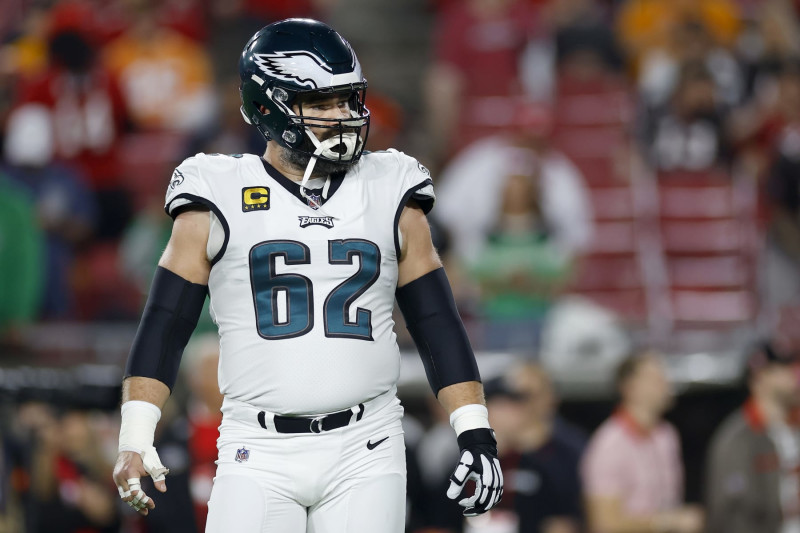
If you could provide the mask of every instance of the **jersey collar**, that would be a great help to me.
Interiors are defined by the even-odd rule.
[[[622,406],[620,406],[614,414],[613,416],[629,435],[638,438],[648,438],[652,433],[653,429],[646,428],[639,423],[629,411]]]
[[[300,192],[300,185],[286,177],[261,157],[259,157],[267,174],[280,184],[286,190],[297,198],[305,205],[309,205],[307,199],[302,196]],[[331,174],[331,182],[327,199],[323,199],[321,196],[322,189],[306,189],[310,191],[319,195],[320,206],[329,201],[342,184],[345,174],[344,172]]]

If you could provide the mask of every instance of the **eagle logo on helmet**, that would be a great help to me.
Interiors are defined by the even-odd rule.
[[[254,61],[263,72],[269,76],[285,81],[292,82],[315,89],[319,88],[318,82],[329,79],[333,71],[323,60],[311,52],[302,50],[254,54]]]

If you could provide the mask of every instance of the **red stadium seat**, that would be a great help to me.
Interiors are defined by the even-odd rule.
[[[664,251],[668,254],[676,254],[674,253],[705,255],[725,253],[736,253],[742,251],[745,243],[745,235],[740,223],[736,220],[730,219],[707,221],[686,221],[661,219],[661,229]]]
[[[600,183],[596,180],[589,180],[589,190],[595,222],[594,231],[589,249],[578,263],[570,291],[577,293],[616,313],[630,325],[641,325],[649,320],[646,298],[647,287],[642,270],[640,242],[642,229],[634,202],[633,185],[629,183],[621,184],[610,179]],[[597,169],[596,165],[584,172],[591,172]]]
[[[666,284],[669,291],[672,318],[676,327],[702,327],[716,329],[733,327],[737,324],[751,323],[758,315],[759,304],[755,272],[757,253],[754,236],[756,226],[755,211],[749,208],[746,199],[748,192],[746,184],[738,183],[729,175],[717,171],[696,172],[663,173],[658,176],[659,215],[658,220],[661,238],[661,254],[667,277]]]
[[[634,221],[615,221],[613,222],[596,222],[593,235],[588,253],[595,255],[622,254],[635,254],[637,249],[636,242],[636,230]]]
[[[712,186],[719,185],[723,186],[727,185],[730,186],[732,182],[732,178],[729,173],[715,168],[697,171],[684,170],[672,171],[659,171],[657,178],[659,184],[665,185],[695,187]]]
[[[591,256],[583,258],[578,266],[575,280],[572,285],[572,290],[581,293],[589,292],[595,290],[619,290],[642,289],[643,283],[640,266],[636,255],[631,254],[622,256]]]
[[[633,109],[630,94],[625,91],[612,89],[610,90],[598,87],[596,92],[589,92],[573,94],[561,94],[556,106],[558,124],[565,126],[605,125],[618,126],[629,123],[632,117]]]
[[[673,288],[682,289],[700,289],[745,288],[751,280],[750,266],[742,256],[736,255],[729,256],[707,257],[677,257],[667,258],[667,266],[670,283]]]
[[[756,317],[755,295],[749,290],[731,291],[690,291],[674,290],[672,294],[673,316],[674,320],[679,323],[686,322],[716,324],[750,322]]]
[[[624,147],[627,139],[625,129],[618,126],[609,126],[605,127],[557,127],[554,136],[554,144],[570,158],[576,160],[597,158],[601,159],[613,157],[620,148]]]
[[[732,187],[730,185],[695,187],[675,187],[667,185],[660,185],[659,189],[661,217],[666,218],[728,218],[736,216]]]
[[[582,291],[579,293],[597,304],[614,312],[630,324],[645,323],[648,315],[645,293],[644,289],[630,289],[632,290]]]
[[[595,187],[590,189],[590,193],[594,217],[596,221],[630,220],[634,218],[634,207],[631,187],[626,186],[621,187]]]

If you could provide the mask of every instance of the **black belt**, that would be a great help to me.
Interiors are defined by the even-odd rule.
[[[280,433],[319,433],[344,427],[350,424],[353,420],[360,421],[364,413],[364,405],[359,403],[357,413],[355,419],[353,417],[353,410],[349,409],[325,415],[314,417],[291,416],[277,415],[273,416],[274,429]],[[266,422],[266,413],[262,410],[258,415],[258,421],[262,428],[268,429]]]

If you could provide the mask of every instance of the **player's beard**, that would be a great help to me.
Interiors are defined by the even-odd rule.
[[[281,163],[292,167],[304,173],[312,157],[310,153],[314,152],[315,147],[306,135],[304,142],[299,148],[299,150],[293,150],[282,147],[280,153]],[[332,174],[345,172],[354,164],[353,160],[345,160],[338,162],[318,158],[311,174],[312,177],[325,177]]]

